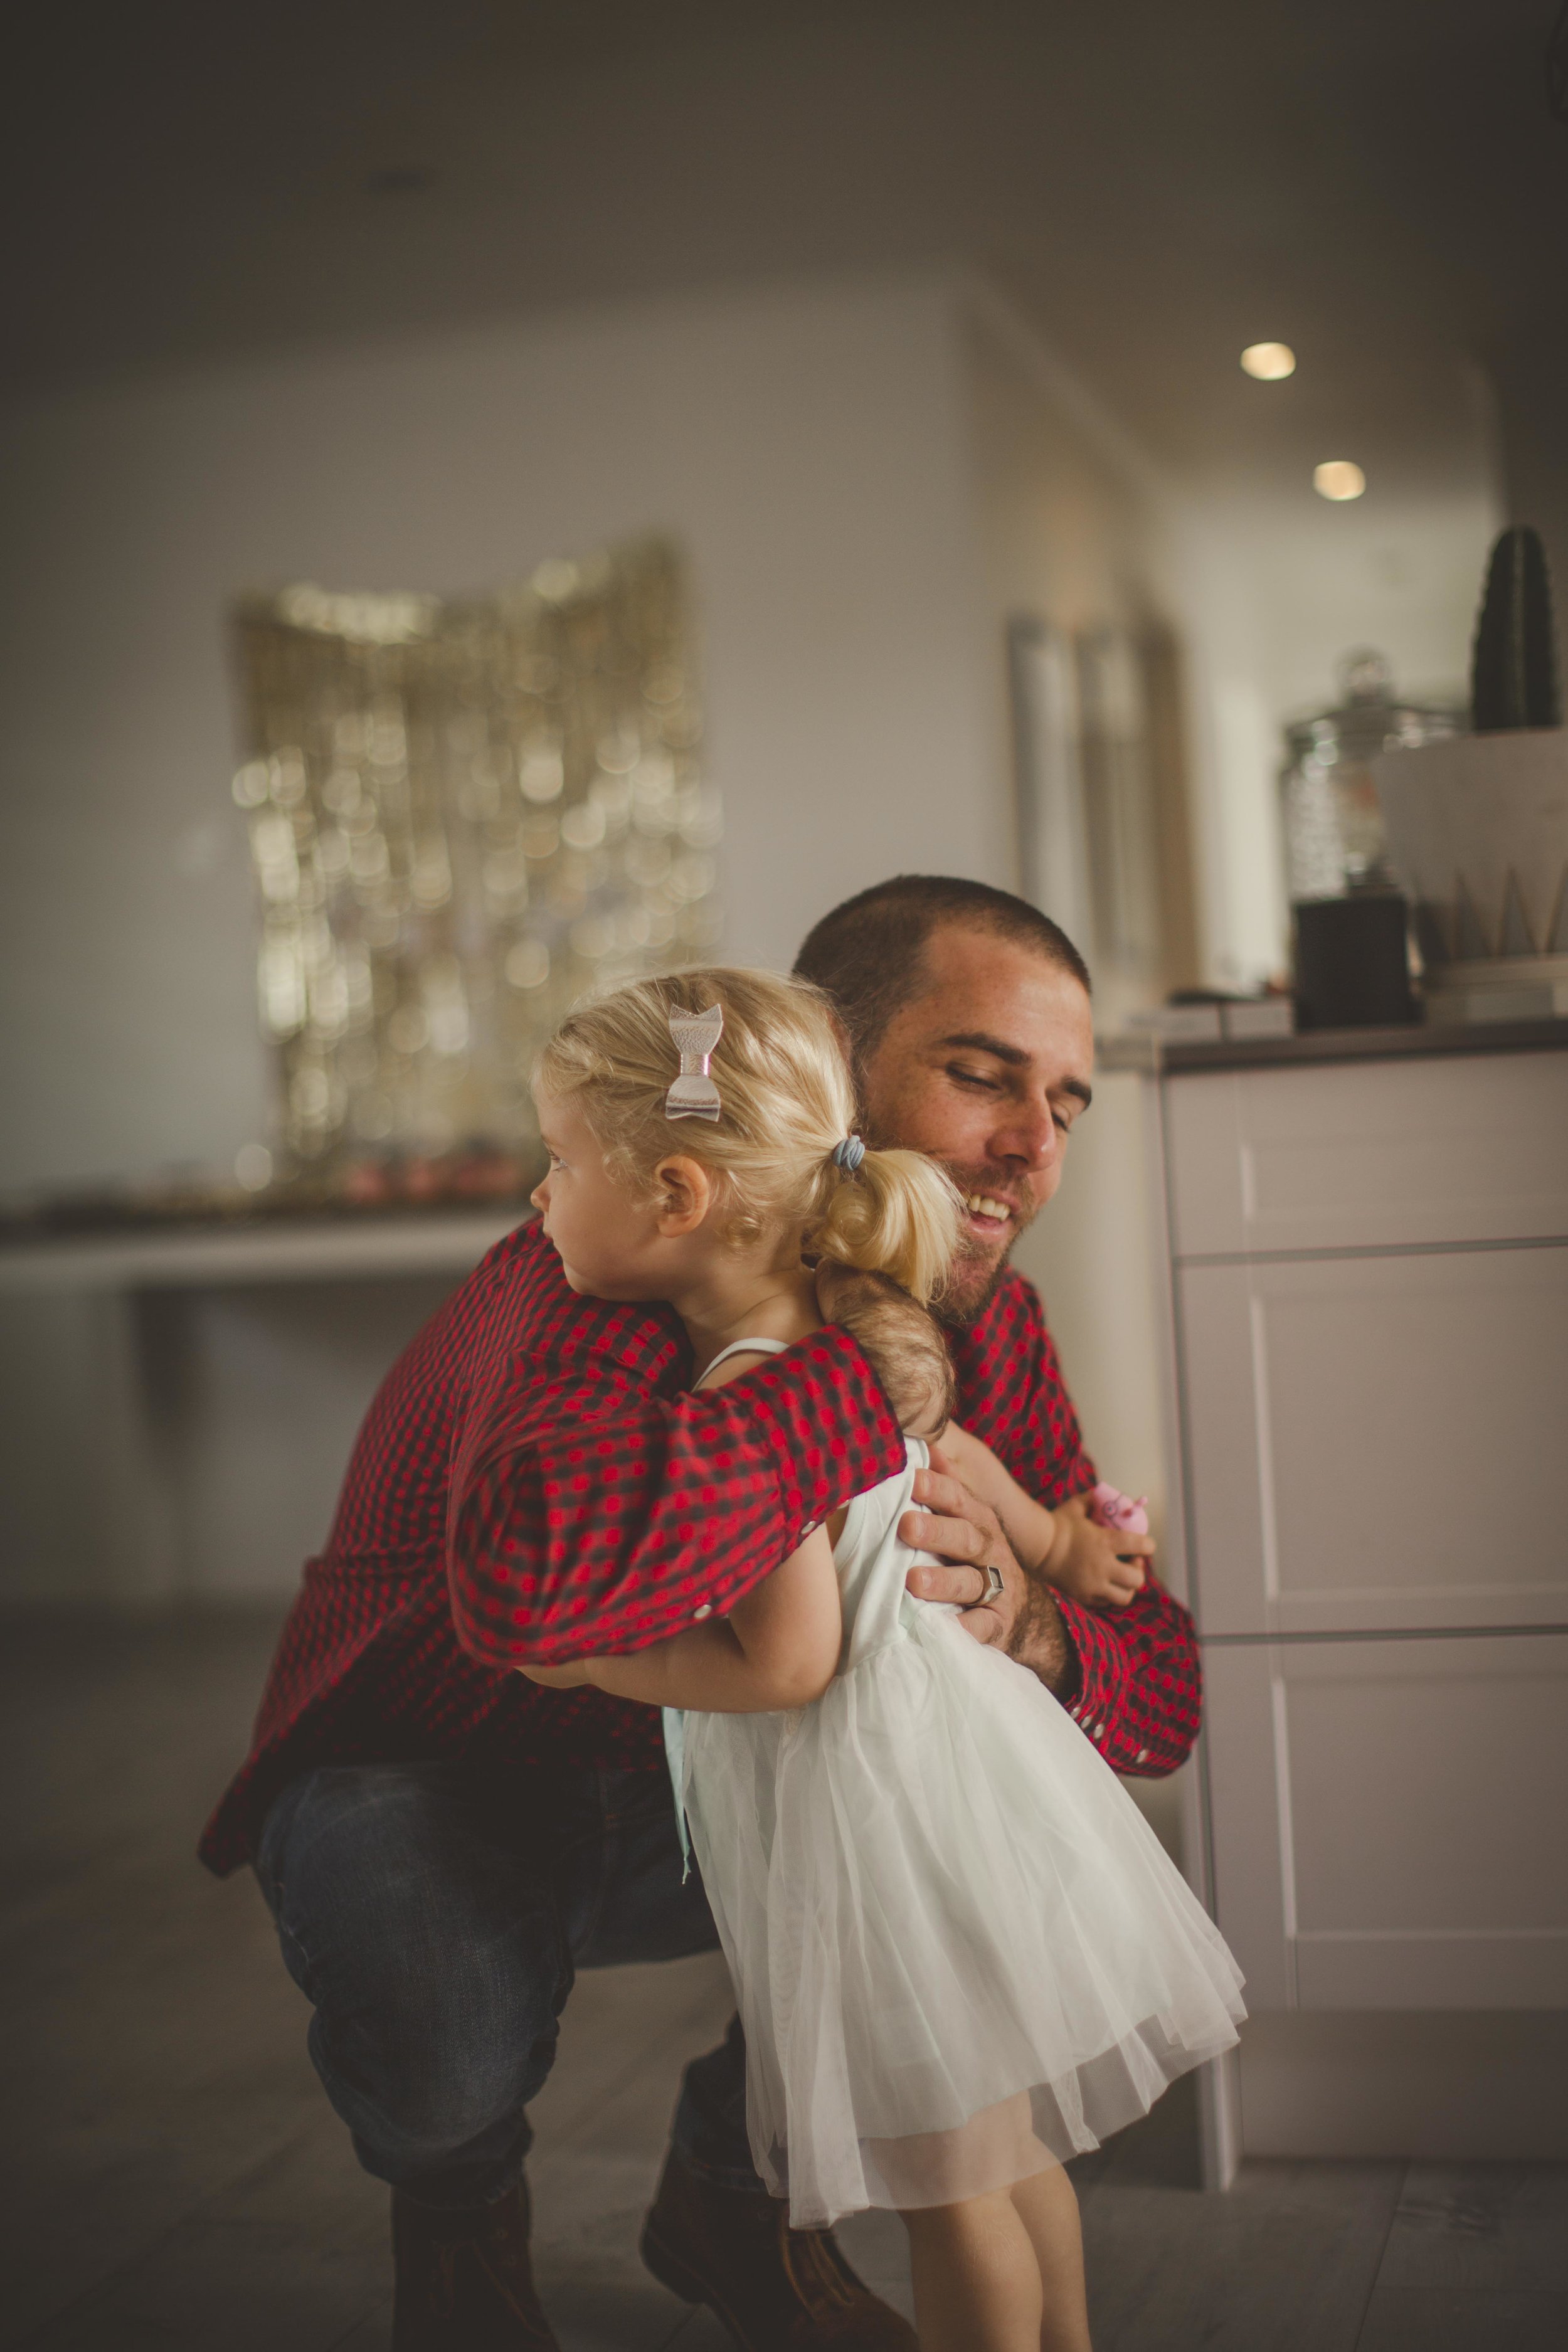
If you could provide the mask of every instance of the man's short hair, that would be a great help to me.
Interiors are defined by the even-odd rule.
[[[925,951],[932,933],[945,923],[980,930],[1036,951],[1090,991],[1090,974],[1081,955],[1060,927],[1021,898],[982,883],[950,877],[903,875],[872,887],[834,908],[811,929],[797,956],[794,973],[821,988],[831,1000],[848,1034],[858,1074],[875,1050],[895,1013],[919,992]]]

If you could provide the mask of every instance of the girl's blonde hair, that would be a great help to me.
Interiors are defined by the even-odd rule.
[[[923,1305],[942,1290],[958,1241],[959,1197],[948,1176],[932,1160],[914,1151],[866,1150],[853,1174],[834,1160],[835,1150],[855,1130],[852,1085],[827,1000],[810,984],[742,968],[694,968],[631,983],[575,1007],[537,1058],[533,1083],[549,1097],[576,1097],[614,1171],[638,1187],[649,1187],[658,1163],[676,1151],[696,1160],[721,1180],[726,1237],[745,1242],[773,1228],[800,1229],[804,1255],[888,1276]],[[669,1028],[670,1013],[697,1013],[721,1005],[724,1026],[710,1064],[721,1107],[718,1119],[667,1118],[664,1101],[681,1059]]]

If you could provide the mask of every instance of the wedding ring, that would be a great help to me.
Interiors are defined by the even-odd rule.
[[[1001,1598],[1005,1591],[1004,1580],[1000,1571],[994,1564],[983,1564],[980,1571],[986,1580],[986,1587],[975,1606],[988,1605]]]

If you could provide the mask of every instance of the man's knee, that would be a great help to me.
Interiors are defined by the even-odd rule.
[[[374,2139],[389,2133],[435,2149],[460,2147],[521,2105],[543,2083],[553,2052],[556,2018],[572,1978],[549,1877],[488,1826],[462,1772],[448,1767],[322,1767],[283,1793],[269,1817],[257,1864],[290,1972],[316,2008],[310,2047],[331,2097],[356,2130]]]

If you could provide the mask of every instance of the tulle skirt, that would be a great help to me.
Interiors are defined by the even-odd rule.
[[[748,2048],[748,2126],[756,2167],[798,2227],[825,2224],[868,2205],[911,2209],[987,2194],[1086,2149],[1147,2110],[1173,2079],[1236,2042],[1241,1977],[1223,1941],[1121,1786],[1073,1720],[1030,1673],[972,1640],[946,1612],[922,1608],[910,1629],[839,1677],[815,1706],[784,1715],[686,1717],[682,1786],[692,1841],[733,1977]]]

